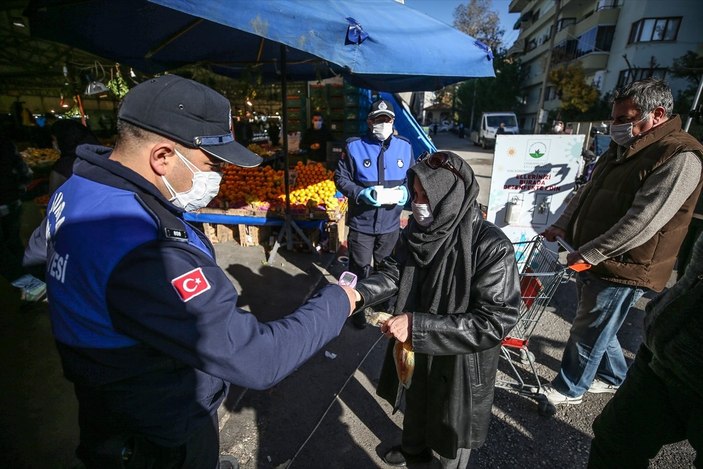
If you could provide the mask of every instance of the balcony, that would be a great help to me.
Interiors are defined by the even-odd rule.
[[[578,36],[599,25],[616,25],[619,16],[620,10],[619,8],[610,8],[598,11],[572,26],[573,28],[571,35]]]
[[[583,69],[586,74],[596,72],[594,71],[604,70],[607,66],[609,56],[609,52],[593,52],[577,58],[576,60],[582,65]]]
[[[511,1],[509,5],[509,12],[512,13],[522,13],[522,12],[530,2],[532,0],[511,0]]]
[[[525,51],[525,39],[520,39],[515,41],[513,45],[508,49],[507,53],[508,57],[522,57]]]

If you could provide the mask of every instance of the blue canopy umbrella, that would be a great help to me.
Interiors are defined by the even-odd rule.
[[[491,51],[480,42],[437,20],[393,0],[340,0],[320,1],[298,0],[150,0],[32,0],[27,10],[33,35],[67,44],[128,65],[145,72],[159,72],[195,63],[209,66],[214,72],[236,77],[254,67],[266,78],[279,78],[284,70],[290,80],[312,80],[341,74],[353,85],[388,92],[433,90],[472,77],[494,76]],[[287,46],[287,63],[283,68],[280,44]]]
[[[32,0],[26,11],[33,35],[67,44],[131,66],[145,72],[160,72],[190,64],[205,65],[218,74],[236,77],[254,69],[266,78],[281,79],[282,93],[286,97],[286,79],[311,80],[341,75],[355,86],[389,92],[434,90],[467,78],[493,76],[492,53],[485,45],[445,24],[393,0],[332,0],[328,1],[278,0],[255,1],[249,0],[97,0]],[[287,139],[283,139],[287,219],[278,241],[287,236],[288,246],[292,248],[291,227],[313,248],[311,244],[291,219],[288,180]],[[282,113],[283,135],[287,134],[287,104],[284,98]],[[272,250],[269,260],[275,258],[278,242]]]

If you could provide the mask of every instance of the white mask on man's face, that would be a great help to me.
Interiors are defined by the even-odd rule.
[[[313,121],[313,126],[315,130],[319,130],[322,128],[323,122],[321,121]]]
[[[381,123],[373,124],[372,128],[372,132],[376,139],[380,141],[384,141],[390,137],[393,131],[393,122],[387,122]]]
[[[612,124],[610,130],[610,135],[612,140],[617,144],[621,146],[628,146],[634,139],[633,131],[634,125],[645,120],[649,117],[649,113],[647,115],[638,121],[621,124]]]
[[[172,196],[169,201],[178,207],[190,212],[206,207],[214,197],[218,194],[222,176],[218,173],[214,171],[201,171],[181,154],[178,150],[174,148],[175,153],[193,174],[191,189],[178,193],[171,185],[163,175],[161,178]]]

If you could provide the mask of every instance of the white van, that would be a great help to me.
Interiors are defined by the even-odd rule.
[[[471,133],[471,139],[474,145],[480,145],[483,149],[495,146],[496,137],[496,133],[502,122],[504,124],[505,134],[519,134],[519,128],[516,114],[511,112],[487,112],[482,114],[478,129],[473,129]]]

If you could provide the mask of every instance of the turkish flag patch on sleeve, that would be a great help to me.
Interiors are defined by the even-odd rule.
[[[184,303],[187,302],[193,298],[203,293],[211,288],[211,286],[203,273],[202,268],[196,268],[173,279],[171,283]]]

